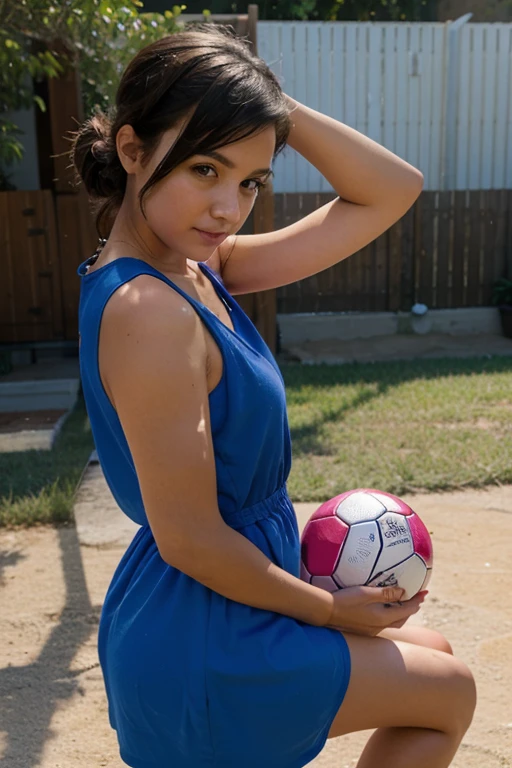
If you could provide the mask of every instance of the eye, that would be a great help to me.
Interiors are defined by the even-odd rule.
[[[204,177],[208,175],[207,174],[208,170],[211,170],[215,172],[215,170],[212,166],[202,164],[204,165],[200,165],[194,166],[193,170],[197,172],[199,175]],[[206,173],[202,172],[206,170]]]
[[[256,192],[261,188],[265,186],[265,183],[258,179],[250,179],[243,182],[242,183],[242,184],[253,183],[257,186],[251,187],[245,187],[245,188],[250,190],[251,191],[256,191]]]

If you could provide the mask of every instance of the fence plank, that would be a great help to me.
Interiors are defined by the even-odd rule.
[[[383,91],[382,82],[382,53],[381,49],[383,38],[381,26],[375,25],[371,25],[368,31],[368,41],[369,49],[367,57],[368,67],[368,79],[367,83],[368,105],[368,124],[367,135],[372,139],[381,143],[381,99]]]
[[[483,81],[483,101],[481,118],[482,122],[482,137],[480,163],[480,180],[479,185],[481,189],[492,189],[492,181],[495,122],[496,117],[495,100],[495,83],[497,83],[497,72],[496,68],[498,59],[498,30],[494,24],[485,25],[484,36],[484,70],[481,76]]]
[[[299,102],[307,104],[307,82],[308,78],[306,48],[306,25],[299,23],[294,23],[294,34],[295,64],[296,68],[295,79],[295,93],[290,95],[295,97]],[[308,162],[296,151],[294,157],[296,169],[296,189],[293,191],[304,192],[308,191]]]
[[[306,32],[306,48],[305,52],[307,76],[306,79],[306,90],[305,103],[313,109],[328,111],[328,103],[320,104],[320,23],[310,23],[305,26]],[[305,189],[309,192],[321,189],[321,176],[317,169],[310,163],[307,163],[305,174]]]
[[[420,87],[421,78],[419,74],[414,75],[415,67],[420,66],[419,35],[419,24],[408,24],[408,36],[407,67],[406,72],[408,76],[408,108],[407,131],[407,153],[406,157],[409,162],[417,168],[420,162],[419,153],[419,138],[421,114]]]
[[[369,91],[368,80],[368,56],[367,52],[368,46],[367,40],[369,31],[368,24],[358,24],[356,31],[357,36],[356,65],[355,75],[356,87],[356,129],[366,135],[368,134],[368,95]],[[355,77],[353,72],[352,77]]]
[[[470,38],[472,42],[472,49],[468,57],[469,65],[468,69],[470,78],[469,89],[469,116],[470,122],[469,126],[467,168],[468,166],[467,181],[468,189],[478,189],[481,185],[480,171],[481,153],[481,137],[482,111],[483,107],[482,70],[485,58],[484,49],[484,25],[472,25],[469,30]]]
[[[344,100],[344,122],[353,128],[357,128],[357,107],[356,98],[357,90],[355,73],[357,72],[358,63],[357,58],[357,25],[353,24],[348,24],[345,28],[345,33],[346,37],[345,42],[346,48],[343,84]]]
[[[482,283],[482,304],[490,303],[493,284],[503,272],[504,266],[503,252],[505,240],[506,222],[506,190],[491,190],[484,195],[488,201],[486,213],[484,271]]]
[[[480,289],[480,267],[482,252],[484,245],[484,217],[486,213],[482,206],[484,205],[484,196],[477,190],[469,191],[468,226],[468,242],[467,246],[466,275],[467,284],[465,298],[465,305],[470,307],[474,306],[478,306]]]
[[[509,97],[508,90],[512,74],[512,68],[510,52],[510,41],[512,33],[508,25],[497,25],[498,41],[495,100],[493,110],[494,122],[494,152],[492,160],[492,185],[494,189],[503,189],[505,185],[507,161],[507,148],[510,155],[510,125],[508,125],[508,111]]]
[[[435,308],[448,308],[450,305],[450,273],[453,256],[453,245],[454,201],[453,203],[454,193],[451,191],[438,192],[438,224],[437,247],[436,278],[436,295]]]
[[[388,233],[387,231],[375,240],[374,247],[375,285],[375,298],[373,302],[370,301],[370,307],[375,307],[375,311],[388,311],[388,256],[389,252]]]
[[[401,307],[401,285],[402,263],[402,221],[398,220],[388,231],[388,245],[389,249],[388,260],[388,311],[399,311]]]
[[[396,25],[387,25],[384,29],[384,58],[383,62],[384,70],[383,99],[383,140],[384,146],[395,153],[396,141],[396,130],[397,88],[395,87],[396,81],[396,65],[397,61],[395,40],[396,34]]]
[[[510,138],[512,134],[512,25],[509,25],[508,46],[509,55],[508,58],[508,115],[506,135],[507,139],[506,148],[506,152],[504,156],[504,160],[506,165],[506,171],[504,185],[507,189],[512,188],[512,148]]]
[[[468,227],[469,223],[467,193],[461,191],[455,193],[454,222],[454,241],[452,271],[452,286],[450,306],[465,306],[465,269],[466,253],[468,238]]]
[[[401,278],[401,310],[409,311],[414,302],[414,237],[415,205],[402,217],[402,255]]]
[[[468,26],[461,28],[460,35],[459,66],[458,97],[457,114],[458,119],[457,126],[457,143],[456,160],[455,189],[462,190],[467,188],[469,179],[468,170],[468,147],[470,124],[470,68],[463,65],[470,60],[470,50],[471,30]]]
[[[407,49],[407,24],[398,25],[396,32],[396,79],[395,83],[396,93],[396,106],[395,153],[402,158],[406,159],[407,153],[407,81],[408,63],[407,58],[408,54]]]
[[[504,250],[505,254],[504,275],[511,279],[512,279],[512,223],[510,213],[512,209],[512,190],[507,190],[507,209],[508,213],[507,220],[507,226],[505,234],[505,246]]]
[[[0,340],[5,341],[14,341],[16,340],[12,335],[16,318],[15,311],[13,265],[14,252],[11,245],[11,234],[9,210],[9,200],[7,192],[0,192],[0,247],[2,274],[3,278],[0,282]]]
[[[422,195],[421,201],[416,206],[416,250],[415,269],[416,301],[423,303],[430,307],[434,305],[433,288],[433,276],[434,264],[433,260],[434,240],[434,225],[436,214],[434,203],[435,193],[427,192]]]
[[[443,138],[445,131],[446,114],[443,108],[444,98],[446,60],[446,25],[438,25],[434,29],[431,64],[432,74],[432,89],[430,135],[430,171],[428,184],[425,184],[425,189],[441,190],[443,186]]]

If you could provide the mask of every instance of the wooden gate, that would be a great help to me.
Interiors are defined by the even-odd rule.
[[[62,288],[53,194],[50,190],[0,192],[0,258],[2,278],[0,282],[0,343],[14,343],[64,339],[64,321],[62,309]]]

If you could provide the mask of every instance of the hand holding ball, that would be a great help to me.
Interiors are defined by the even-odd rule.
[[[304,529],[301,540],[301,578],[309,583],[332,592],[345,587],[356,586],[372,586],[376,587],[397,586],[405,590],[402,600],[408,600],[426,587],[430,579],[433,563],[433,552],[431,539],[427,529],[421,519],[404,501],[393,495],[374,489],[355,489],[339,495],[323,503],[310,518]]]

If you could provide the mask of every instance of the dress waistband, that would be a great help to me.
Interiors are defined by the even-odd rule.
[[[259,520],[269,517],[271,513],[275,511],[278,506],[284,502],[291,506],[291,502],[288,495],[286,483],[268,497],[254,504],[232,512],[228,515],[223,514],[224,521],[233,528],[237,529],[253,523]]]

